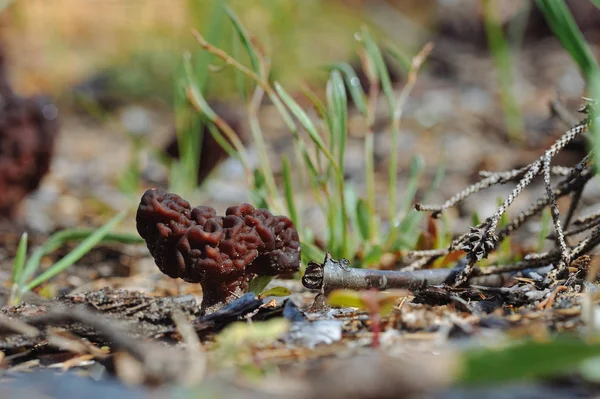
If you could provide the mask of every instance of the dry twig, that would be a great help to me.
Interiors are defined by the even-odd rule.
[[[415,209],[422,211],[431,211],[435,216],[473,194],[491,186],[516,181],[516,186],[493,215],[477,226],[473,226],[468,233],[461,235],[451,243],[446,253],[456,249],[465,250],[467,261],[456,276],[455,285],[464,284],[473,272],[475,264],[488,256],[490,252],[496,249],[499,242],[524,224],[528,219],[538,214],[546,207],[550,206],[554,228],[554,234],[558,247],[558,252],[554,251],[551,256],[544,254],[537,257],[533,256],[525,260],[524,265],[542,260],[556,262],[555,256],[559,253],[560,261],[555,267],[550,279],[557,279],[560,270],[564,271],[571,261],[597,244],[600,240],[594,233],[571,249],[568,244],[565,237],[574,233],[565,234],[556,200],[559,197],[572,194],[571,203],[564,222],[565,229],[570,224],[580,199],[584,186],[594,176],[590,166],[591,154],[586,155],[574,168],[552,167],[551,163],[556,154],[574,139],[588,130],[592,122],[590,116],[591,106],[588,102],[582,109],[588,116],[565,133],[539,158],[525,167],[504,172],[481,172],[482,180],[457,194],[441,205],[430,205],[416,204]],[[527,186],[541,173],[543,177],[546,195],[536,201],[525,211],[521,213],[499,232],[496,231],[500,219],[507,209]],[[430,257],[427,261],[420,259],[409,267],[417,268],[430,263],[435,258],[442,255],[435,253],[411,253],[413,257]],[[555,188],[551,187],[551,175],[565,177]],[[597,225],[596,221],[600,216],[595,216],[589,224],[583,223],[589,228]]]

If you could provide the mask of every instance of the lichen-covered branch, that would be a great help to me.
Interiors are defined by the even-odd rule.
[[[546,206],[550,208],[555,232],[554,237],[557,243],[558,249],[551,252],[552,256],[539,256],[539,261],[551,261],[557,263],[555,257],[558,253],[560,262],[555,265],[555,269],[565,269],[580,253],[581,242],[571,249],[566,240],[563,227],[570,224],[580,199],[584,186],[594,175],[590,165],[592,159],[591,154],[586,155],[575,167],[569,168],[551,165],[553,159],[566,145],[589,129],[591,122],[589,115],[590,108],[588,104],[582,111],[588,113],[588,117],[563,134],[543,155],[525,167],[503,172],[481,171],[482,180],[460,192],[441,205],[430,205],[416,204],[415,209],[422,211],[432,211],[435,217],[444,210],[462,201],[471,195],[494,185],[516,181],[517,184],[493,215],[477,226],[471,227],[469,232],[457,237],[445,252],[412,252],[411,256],[419,259],[408,266],[414,269],[428,264],[436,258],[457,249],[466,251],[466,261],[456,275],[455,285],[464,284],[475,270],[475,265],[497,248],[498,243],[524,224],[527,220],[539,214]],[[497,232],[497,227],[502,216],[527,186],[541,173],[545,188],[545,196],[536,200],[529,208],[515,217],[501,230]],[[571,203],[565,221],[561,221],[556,198],[572,194]],[[565,177],[556,187],[552,187],[551,180],[552,175]],[[596,238],[589,238],[585,243],[585,248],[596,244]],[[598,217],[592,222],[584,224],[589,228],[597,224]],[[522,266],[529,265],[536,257],[529,257]]]

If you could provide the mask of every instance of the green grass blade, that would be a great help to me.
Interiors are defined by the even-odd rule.
[[[195,116],[189,106],[185,92],[185,70],[177,80],[174,106],[175,110],[175,123],[180,159],[172,163],[175,169],[180,171],[177,181],[181,185],[180,187],[186,190],[196,186],[197,180],[195,176],[197,173],[197,165],[196,161],[199,161],[200,148],[198,147],[197,136],[198,131],[194,131],[193,126],[198,117]],[[170,185],[172,180],[170,178]]]
[[[264,198],[270,201],[273,205],[272,209],[278,212],[282,212],[278,208],[280,201],[280,197],[275,180],[275,178],[269,157],[269,151],[267,148],[263,133],[258,118],[255,113],[250,112],[249,123],[251,133],[257,153],[259,162],[259,166],[263,175],[266,189],[268,195]],[[256,91],[255,95],[260,92]],[[257,90],[261,90],[258,87]]]
[[[233,68],[234,77],[235,77],[236,88],[243,102],[246,102],[248,98],[246,82],[246,76],[240,71],[236,68]],[[236,36],[232,36],[232,55],[234,59],[241,60],[241,46],[239,41]]]
[[[405,191],[402,199],[402,203],[398,215],[397,213],[396,223],[404,215],[406,215],[411,208],[418,188],[418,185],[421,174],[425,166],[424,158],[420,155],[414,155],[411,161],[409,170],[408,181],[405,187]]]
[[[39,267],[41,260],[44,256],[49,254],[68,242],[81,240],[85,239],[95,233],[96,229],[82,229],[76,228],[74,229],[66,229],[58,232],[49,237],[44,244],[33,252],[27,261],[20,279],[18,281],[19,285],[24,286],[25,282],[36,272]],[[101,242],[116,242],[124,244],[143,244],[145,241],[137,235],[126,233],[108,233],[103,237]]]
[[[274,85],[277,94],[292,113],[295,116],[306,131],[311,139],[326,156],[329,159],[335,163],[335,160],[327,148],[324,141],[319,134],[316,128],[306,113],[292,98],[279,83],[275,82]]]
[[[337,69],[342,73],[352,99],[352,100],[356,107],[363,116],[366,116],[367,112],[367,106],[364,92],[360,83],[360,81],[355,72],[353,68],[347,63],[336,63],[331,66],[330,69]]]
[[[260,62],[253,45],[250,37],[246,30],[230,7],[224,5],[224,9],[230,20],[234,28],[238,35],[239,39],[246,51],[249,57],[253,71],[260,77],[261,73]]]
[[[432,182],[428,189],[423,197],[423,202],[427,202],[431,195],[438,190],[442,182],[445,175],[445,159],[440,159]]]
[[[374,241],[378,242],[379,233],[377,223],[377,217],[375,213],[376,205],[375,175],[374,160],[374,132],[368,131],[365,137],[365,176],[367,196],[366,203],[371,217],[369,221],[370,225],[371,237]]]
[[[600,0],[590,0],[595,6],[600,8]]]
[[[231,157],[240,160],[240,154],[233,147],[230,143],[213,123],[209,121],[208,126],[209,132],[213,138],[226,153]]]
[[[200,161],[202,141],[203,123],[202,117],[191,109],[186,98],[186,78],[185,76],[178,81],[175,105],[176,116],[176,126],[180,156],[176,167],[183,176],[177,176],[177,182],[183,183],[182,189],[188,192],[193,191],[197,185],[198,166]],[[222,29],[224,17],[223,11],[219,5],[220,1],[216,0],[210,2],[210,7],[202,6],[195,0],[188,0],[188,10],[194,25],[203,24],[207,20],[205,33],[208,40],[217,44],[222,35]],[[209,66],[215,56],[207,52],[196,52],[187,57],[184,63],[184,74],[191,74],[200,90],[205,90],[208,83]],[[209,11],[209,17],[205,18],[207,8]],[[188,62],[191,72],[186,71],[188,67]]]
[[[363,28],[361,31],[361,39],[369,57],[375,66],[379,80],[381,84],[387,103],[390,115],[391,118],[395,112],[396,104],[391,79],[388,70],[381,52],[371,34],[367,28]]]
[[[471,225],[474,226],[478,226],[481,222],[481,217],[480,217],[478,212],[473,212],[472,216],[471,217]]]
[[[390,233],[387,242],[387,246],[391,245],[393,249],[412,249],[416,243],[418,236],[415,232],[418,224],[422,219],[424,213],[411,209],[418,186],[419,179],[424,166],[423,158],[419,155],[415,155],[411,162],[408,179],[403,197],[402,204],[399,212],[395,215],[390,228]]]
[[[336,259],[342,257],[341,255],[339,243],[340,243],[341,239],[339,228],[336,217],[336,209],[339,205],[335,197],[331,195],[327,197],[327,212],[326,214],[328,226],[327,233],[327,248]]]
[[[345,217],[346,230],[344,237],[346,241],[345,250],[346,252],[344,257],[348,259],[354,259],[356,254],[360,248],[364,247],[365,243],[361,236],[357,211],[359,199],[358,195],[351,183],[344,186]]]
[[[224,15],[222,7],[220,6],[221,0],[213,0],[210,11],[210,15],[208,19],[208,26],[206,27],[205,36],[209,42],[218,45],[223,25]],[[214,56],[207,52],[202,51],[194,55],[194,76],[197,83],[201,90],[205,90],[208,80],[209,65],[212,61]],[[190,3],[197,3],[197,0],[190,0]],[[198,20],[197,23],[201,23]]]
[[[322,262],[325,256],[325,252],[314,244],[307,242],[301,242],[301,246],[302,256],[306,261],[311,261]]]
[[[27,232],[24,232],[21,237],[19,242],[13,263],[12,278],[12,283],[14,284],[21,280],[20,279],[22,275],[26,259],[28,236]]]
[[[188,85],[187,89],[190,99],[211,123],[217,126],[222,122],[221,118],[215,113],[206,100],[199,87],[196,83],[191,72],[191,67],[189,63],[187,63],[187,71]],[[246,171],[250,171],[248,157],[244,145],[235,133],[235,132],[222,129],[223,136],[226,137],[238,154],[238,157],[246,170]],[[223,147],[226,152],[229,147]]]
[[[289,127],[294,139],[295,151],[300,154],[300,156],[308,172],[309,179],[317,200],[321,205],[322,202],[319,190],[322,183],[320,182],[321,178],[317,168],[311,158],[305,143],[299,135],[295,124],[291,120],[288,126]],[[293,113],[298,112],[296,116],[302,124],[303,122],[308,124],[302,126],[308,131],[312,125],[313,132],[320,140],[320,137],[316,131],[316,129],[308,117],[308,116],[301,108],[287,93],[281,86],[276,83],[275,84],[276,89],[283,100]],[[284,108],[280,113],[285,121],[287,112]],[[274,97],[278,101],[279,101],[279,97]]]
[[[294,189],[293,185],[291,167],[289,159],[285,154],[282,158],[282,164],[283,176],[284,190],[286,203],[288,210],[289,215],[295,225],[299,230],[301,225],[299,220],[294,198]]]
[[[392,245],[392,249],[396,250],[403,249],[413,249],[417,242],[418,235],[414,234],[419,224],[423,220],[424,214],[413,209],[407,209],[407,213],[402,218],[402,213],[399,213],[396,218],[399,224],[397,230],[398,237],[394,243],[394,234],[391,234],[387,241],[387,245]],[[422,201],[426,202],[432,193],[436,192],[441,185],[445,172],[445,164],[442,159],[437,167],[433,180],[430,186],[423,197]],[[411,185],[410,180],[416,185],[419,177],[416,173],[421,173],[421,167],[418,160],[413,159],[411,171],[409,174],[409,181],[408,185]],[[410,204],[409,208],[412,208],[412,203],[414,200],[414,194],[410,195],[407,190],[404,199],[404,204]],[[408,190],[413,192],[413,189]]]
[[[267,188],[266,187],[266,181],[264,173],[258,168],[254,170],[253,177],[253,183],[251,193],[252,202],[256,207],[265,209],[269,209]]]
[[[343,171],[344,167],[344,159],[347,134],[348,115],[347,112],[347,101],[346,92],[342,76],[339,71],[335,70],[331,74],[330,80],[331,84],[331,97],[330,99],[333,103],[331,119],[335,121],[335,128],[333,131],[333,140],[335,141],[337,150],[337,161],[340,169]]]
[[[57,243],[48,251],[49,247],[46,247],[46,254],[56,249],[65,243],[70,241],[74,241],[86,239],[97,231],[97,229],[85,228],[76,228],[72,229],[67,229],[56,233],[53,237],[52,242]],[[136,234],[126,233],[118,233],[110,232],[103,236],[101,241],[102,243],[113,242],[124,244],[142,244],[146,242]]]
[[[411,57],[403,52],[391,42],[386,42],[385,45],[388,53],[396,64],[407,74],[411,68]]]
[[[398,170],[397,161],[397,150],[399,131],[399,120],[395,119],[396,105],[396,101],[391,81],[386,64],[380,51],[369,31],[364,27],[361,32],[361,37],[368,57],[374,65],[388,106],[388,110],[392,128],[391,136],[389,164],[388,171],[388,216],[391,224],[393,222],[397,209],[397,196],[396,192],[397,184],[397,174]]]
[[[74,263],[80,259],[102,240],[110,231],[114,227],[125,218],[128,212],[124,210],[112,218],[103,226],[98,229],[81,242],[78,246],[43,273],[25,286],[23,291],[28,291],[43,283],[63,271]]]
[[[591,124],[590,140],[593,146],[593,150],[594,160],[600,160],[600,130],[598,120],[598,105],[591,107],[591,114],[590,116],[595,122]],[[593,99],[597,101],[600,100],[600,71],[595,71],[590,75],[589,86],[589,90]],[[594,164],[596,174],[600,174],[600,162],[596,161]]]
[[[513,87],[514,81],[512,70],[513,66],[512,56],[507,41],[505,40],[503,28],[499,21],[498,10],[499,0],[483,0],[484,19],[484,23],[489,46],[496,68],[500,90],[500,96],[507,128],[510,137],[514,139],[522,139],[524,129],[522,116],[518,106],[518,102],[514,95]]]
[[[545,246],[547,238],[550,233],[551,229],[551,224],[552,222],[550,209],[546,208],[542,213],[542,216],[540,224],[540,231],[538,236],[537,251],[542,252]]]
[[[367,204],[363,199],[358,199],[356,206],[356,215],[358,227],[359,232],[363,241],[370,241],[372,237],[371,224],[371,220],[373,217]]]
[[[536,3],[542,12],[551,29],[571,56],[577,63],[587,80],[599,67],[597,62],[592,53],[566,4],[563,0],[536,0]]]
[[[288,106],[297,105],[295,111],[300,111],[305,114],[303,110],[297,104],[283,89],[281,86],[276,84],[280,89],[278,93],[284,95],[280,98],[277,93],[270,90],[267,93],[276,108],[287,126],[291,132],[297,145],[299,145],[307,164],[312,164],[311,168],[316,171],[317,169],[312,162],[306,148],[299,135],[296,125],[283,102],[282,101],[285,97]],[[334,168],[339,169],[334,157],[328,150],[319,134],[316,130],[307,130],[312,141],[316,144],[317,158],[318,161],[321,151],[331,163]],[[319,176],[317,180],[322,180]]]
[[[348,211],[346,201],[346,191],[343,172],[344,168],[344,158],[347,130],[347,104],[346,93],[342,76],[338,70],[333,70],[327,85],[326,95],[330,123],[329,127],[330,135],[330,150],[337,161],[337,167],[334,166],[334,175],[336,191],[335,198],[339,200],[339,204],[335,204],[333,207],[329,208],[329,212],[333,213],[336,242],[340,244],[339,251],[339,257],[350,257],[349,251],[350,240],[348,228]],[[353,208],[350,212],[354,212]]]
[[[326,108],[322,100],[312,91],[307,87],[302,88],[302,92],[311,103],[318,114],[320,118],[328,124],[329,122]]]

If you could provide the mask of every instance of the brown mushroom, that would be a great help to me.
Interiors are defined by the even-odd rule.
[[[147,190],[142,197],[136,216],[138,232],[145,241],[160,270],[171,277],[202,284],[203,293],[202,309],[213,310],[247,291],[250,280],[256,276],[270,276],[291,274],[299,270],[300,260],[300,246],[298,234],[291,220],[284,216],[276,216],[263,209],[255,209],[250,203],[228,208],[225,216],[218,216],[213,208],[205,206],[191,208],[188,202],[175,194],[167,193],[159,189]]]
[[[48,172],[53,151],[54,142],[58,131],[58,125],[56,120],[55,109],[48,101],[40,97],[30,98],[20,98],[12,90],[7,79],[4,52],[0,45],[0,194],[0,216],[10,218],[14,216],[18,205],[23,198],[38,187],[44,175]]]

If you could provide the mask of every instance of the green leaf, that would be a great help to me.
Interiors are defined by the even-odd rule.
[[[459,382],[469,385],[475,385],[492,384],[501,385],[512,381],[527,380],[555,375],[564,374],[585,360],[600,355],[600,344],[596,343],[592,344],[572,339],[563,338],[550,342],[525,342],[503,348],[493,349],[482,349],[470,351],[464,354],[463,363],[463,370]]]
[[[289,321],[282,318],[274,318],[268,321],[251,323],[241,322],[233,323],[226,327],[216,338],[216,342],[218,343],[217,352],[221,352],[225,349],[231,348],[236,351],[240,351],[243,348],[247,348],[260,343],[268,343],[277,339],[289,329]]]
[[[249,286],[249,292],[251,292],[257,295],[259,295],[272,280],[274,276],[257,276],[250,281]]]
[[[352,290],[344,289],[339,289],[331,292],[327,298],[328,304],[333,307],[352,307],[360,309],[365,309],[366,305],[363,299],[361,292]]]
[[[15,257],[13,262],[12,279],[12,283],[15,284],[20,281],[23,271],[25,263],[27,248],[28,236],[27,232],[24,232],[21,237],[18,245]]]
[[[80,259],[102,240],[110,231],[114,227],[120,222],[122,221],[127,214],[127,210],[124,210],[112,218],[103,226],[98,229],[84,240],[74,249],[39,276],[29,283],[26,286],[23,291],[28,291],[32,289],[60,273]]]
[[[259,296],[259,297],[263,298],[271,296],[282,297],[291,295],[291,291],[288,288],[280,286],[276,286],[266,291],[261,292]]]
[[[542,12],[551,29],[571,56],[577,63],[587,80],[588,78],[599,69],[598,64],[583,35],[577,25],[569,9],[563,0],[536,0],[536,3]]]

